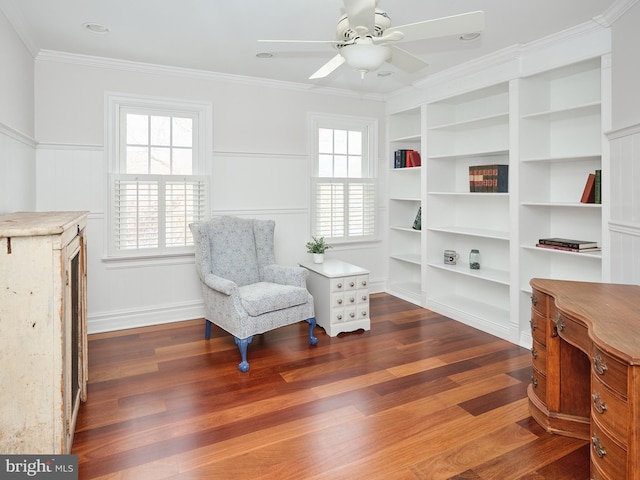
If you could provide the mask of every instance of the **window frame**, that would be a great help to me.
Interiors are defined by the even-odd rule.
[[[135,248],[124,250],[116,248],[115,234],[116,230],[114,209],[115,205],[115,185],[117,180],[132,175],[126,173],[125,159],[123,154],[125,146],[121,140],[125,137],[123,117],[126,113],[134,113],[182,116],[194,118],[194,142],[192,146],[192,175],[175,174],[161,175],[167,179],[182,179],[186,181],[204,181],[204,217],[210,216],[210,207],[209,209],[211,168],[209,159],[212,151],[212,106],[210,102],[195,101],[139,95],[133,95],[106,91],[105,96],[105,148],[108,185],[107,192],[107,227],[105,231],[105,259],[120,259],[166,257],[188,254],[193,255],[193,246],[173,247],[161,245],[157,248]],[[139,174],[138,177],[150,179],[159,175],[153,174]],[[164,233],[158,232],[158,239],[164,239]]]
[[[373,189],[374,195],[372,210],[374,232],[370,235],[349,235],[349,220],[348,197],[343,205],[344,236],[329,237],[325,235],[325,239],[335,245],[374,241],[379,240],[380,231],[378,215],[378,180],[377,171],[378,119],[365,117],[311,113],[309,119],[310,156],[311,160],[310,201],[310,229],[312,237],[320,235],[316,229],[318,208],[316,200],[317,193],[316,188],[317,184],[331,184],[343,186],[345,194],[353,184],[363,183],[366,188]],[[362,155],[362,177],[319,177],[319,128],[326,128],[334,130],[361,131],[363,136]]]

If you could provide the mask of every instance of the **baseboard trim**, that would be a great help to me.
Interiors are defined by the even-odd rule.
[[[135,309],[123,311],[89,314],[87,319],[88,329],[88,334],[100,333],[149,326],[196,319],[204,317],[204,306],[202,301],[170,305],[156,306],[152,308]]]

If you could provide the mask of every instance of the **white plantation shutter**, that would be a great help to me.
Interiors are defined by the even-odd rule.
[[[113,176],[113,190],[112,194],[113,204],[111,209],[113,230],[112,241],[112,250],[120,254],[135,253],[141,249],[148,253],[167,253],[184,251],[194,243],[187,224],[204,220],[206,209],[206,176],[144,175],[122,174]]]
[[[316,236],[322,236],[336,240],[371,240],[376,238],[376,179],[320,178],[312,178],[313,197],[315,204],[313,223]]]
[[[315,235],[331,238],[336,238],[344,237],[345,228],[344,207],[345,189],[343,184],[331,182],[334,179],[314,179],[315,217],[313,222],[315,226]]]
[[[359,179],[359,181],[348,180],[348,224],[349,228],[348,237],[358,237],[361,239],[371,239],[375,238],[376,232],[376,186],[374,180],[369,180]]]

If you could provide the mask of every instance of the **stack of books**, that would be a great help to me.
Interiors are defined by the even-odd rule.
[[[554,237],[552,238],[542,238],[538,240],[537,247],[575,252],[584,253],[596,251],[600,250],[597,244],[597,242]]]
[[[469,184],[470,192],[504,193],[508,192],[508,165],[499,165],[469,166]]]
[[[419,152],[415,150],[407,149],[399,149],[394,152],[394,168],[402,168],[417,167],[421,166],[421,157]]]

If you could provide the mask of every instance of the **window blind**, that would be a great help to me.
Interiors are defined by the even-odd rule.
[[[334,239],[349,240],[365,240],[374,239],[376,235],[376,179],[322,178],[317,177],[312,179],[314,206],[313,211],[314,217],[315,235]]]
[[[206,176],[143,175],[116,174],[111,183],[114,189],[113,193],[112,218],[113,226],[111,242],[114,250],[123,253],[142,249],[146,251],[153,250],[163,253],[180,250],[180,247],[193,246],[193,241],[188,224],[204,220],[206,211]]]

